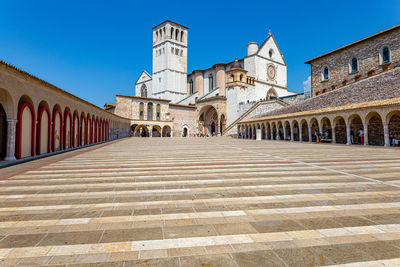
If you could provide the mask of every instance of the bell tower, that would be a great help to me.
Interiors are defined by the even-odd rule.
[[[174,104],[187,95],[187,50],[188,28],[179,24],[167,20],[153,28],[153,59],[152,82],[152,97],[171,100]]]

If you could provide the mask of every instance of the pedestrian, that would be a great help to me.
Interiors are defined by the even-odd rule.
[[[364,133],[363,129],[360,129],[359,132],[360,134],[361,144],[364,144]]]

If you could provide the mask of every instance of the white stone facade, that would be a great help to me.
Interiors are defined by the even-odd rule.
[[[226,109],[223,113],[227,115],[226,122],[227,127],[245,112],[244,107],[250,107],[259,101],[275,97],[283,97],[297,94],[287,90],[287,65],[271,32],[260,46],[254,42],[247,44],[247,56],[238,60],[242,74],[235,83],[231,83],[232,75],[231,68],[235,62],[223,63],[218,63],[207,69],[198,69],[188,75],[187,70],[188,28],[168,20],[153,28],[153,72],[151,76],[144,70],[135,85],[136,96],[170,100],[171,104],[190,105],[197,105],[197,101],[203,101],[213,97],[224,97],[226,102]],[[143,95],[143,85],[147,87],[147,95]]]

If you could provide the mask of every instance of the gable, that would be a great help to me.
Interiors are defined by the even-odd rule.
[[[267,58],[280,63],[286,65],[285,61],[280,51],[272,34],[267,37],[267,38],[262,44],[256,54],[262,57]],[[272,56],[270,56],[270,51],[272,51]]]
[[[146,82],[150,80],[152,80],[152,79],[151,75],[144,70],[143,70],[141,74],[137,80],[135,84],[137,85],[138,84],[142,84],[140,83]]]

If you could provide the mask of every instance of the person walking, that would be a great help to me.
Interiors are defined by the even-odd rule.
[[[363,129],[360,129],[359,133],[360,135],[361,144],[364,144],[364,133]]]

